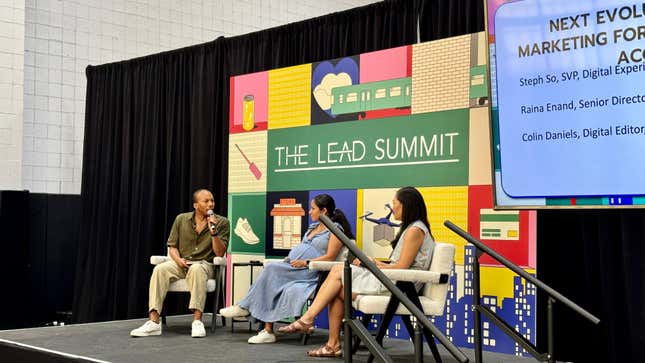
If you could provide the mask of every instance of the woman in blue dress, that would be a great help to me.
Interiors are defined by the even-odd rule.
[[[342,243],[318,220],[321,214],[327,215],[350,239],[354,238],[348,221],[343,212],[336,208],[334,199],[325,193],[313,198],[310,203],[309,214],[313,222],[308,228],[304,235],[301,243],[293,247],[285,260],[281,262],[267,264],[258,278],[251,286],[246,296],[235,305],[220,310],[221,315],[227,317],[238,317],[250,315],[259,320],[265,322],[264,330],[260,331],[256,336],[249,338],[248,342],[254,344],[276,342],[273,330],[273,322],[296,316],[300,316],[307,299],[315,289],[318,279],[318,272],[309,270],[307,266],[310,261],[334,261],[341,249]]]
[[[372,259],[379,269],[410,269],[427,270],[430,265],[435,244],[427,218],[427,210],[422,196],[419,191],[412,187],[405,187],[398,190],[394,197],[392,206],[394,218],[402,222],[400,229],[392,242],[393,251],[390,258],[391,264],[385,264]],[[327,278],[320,288],[314,301],[306,312],[300,319],[289,325],[278,329],[282,333],[312,332],[314,319],[325,307],[329,306],[329,337],[327,342],[318,349],[311,350],[307,354],[314,357],[338,357],[342,355],[340,344],[340,330],[344,313],[343,276],[343,265],[333,267]],[[377,278],[368,270],[360,267],[360,261],[355,259],[352,266],[352,294],[350,298],[355,299],[358,294],[389,294],[389,292]]]

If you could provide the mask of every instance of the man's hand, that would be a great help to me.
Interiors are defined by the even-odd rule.
[[[295,268],[302,268],[307,266],[307,264],[305,260],[295,260],[291,261],[290,265]]]
[[[378,267],[382,267],[384,264],[377,260],[369,256],[367,256],[369,260],[370,260]],[[357,266],[361,266],[361,261],[357,258],[355,258],[352,262],[353,265]]]
[[[189,268],[189,266],[184,258],[177,258],[179,259],[175,259],[175,262],[180,268],[187,269]]]
[[[207,219],[209,231],[212,235],[213,234],[216,232],[215,227],[216,226],[218,222],[218,218],[213,214],[208,216]]]

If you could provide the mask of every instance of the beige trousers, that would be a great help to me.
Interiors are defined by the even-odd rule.
[[[192,264],[188,270],[181,268],[172,260],[170,260],[155,266],[151,277],[149,291],[149,311],[156,310],[159,314],[162,311],[163,303],[171,283],[185,278],[191,295],[189,305],[189,309],[195,309],[203,312],[206,298],[207,288],[207,280],[213,277],[213,265],[205,262]]]

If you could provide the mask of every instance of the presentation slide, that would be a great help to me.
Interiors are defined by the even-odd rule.
[[[645,194],[645,76],[645,2],[623,1],[602,1],[523,0],[510,2],[489,1],[489,31],[491,43],[493,85],[493,111],[498,133],[496,180],[506,198],[524,198],[532,204],[538,198],[598,197],[607,196],[636,196]]]

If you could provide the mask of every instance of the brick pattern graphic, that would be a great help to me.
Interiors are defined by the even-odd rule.
[[[38,193],[80,194],[84,128],[86,84],[85,69],[88,64],[95,65],[124,60],[210,41],[220,36],[235,36],[377,2],[373,0],[282,1],[247,0],[199,1],[161,0],[132,1],[116,0],[24,0],[0,1],[0,106],[0,110],[19,110],[14,113],[0,115],[0,169],[9,171],[0,175],[0,183],[3,188],[23,188]],[[8,76],[20,83],[2,82]],[[23,78],[24,82],[24,133],[23,128]],[[17,93],[16,97],[8,98],[3,95]],[[12,89],[12,93],[4,93],[7,87]]]
[[[412,56],[412,114],[464,108],[469,108],[469,101],[470,35],[465,35],[421,44],[413,45]]]
[[[24,66],[24,1],[0,1],[0,171],[0,189],[21,189],[22,179],[21,165],[22,161],[23,108]]]

